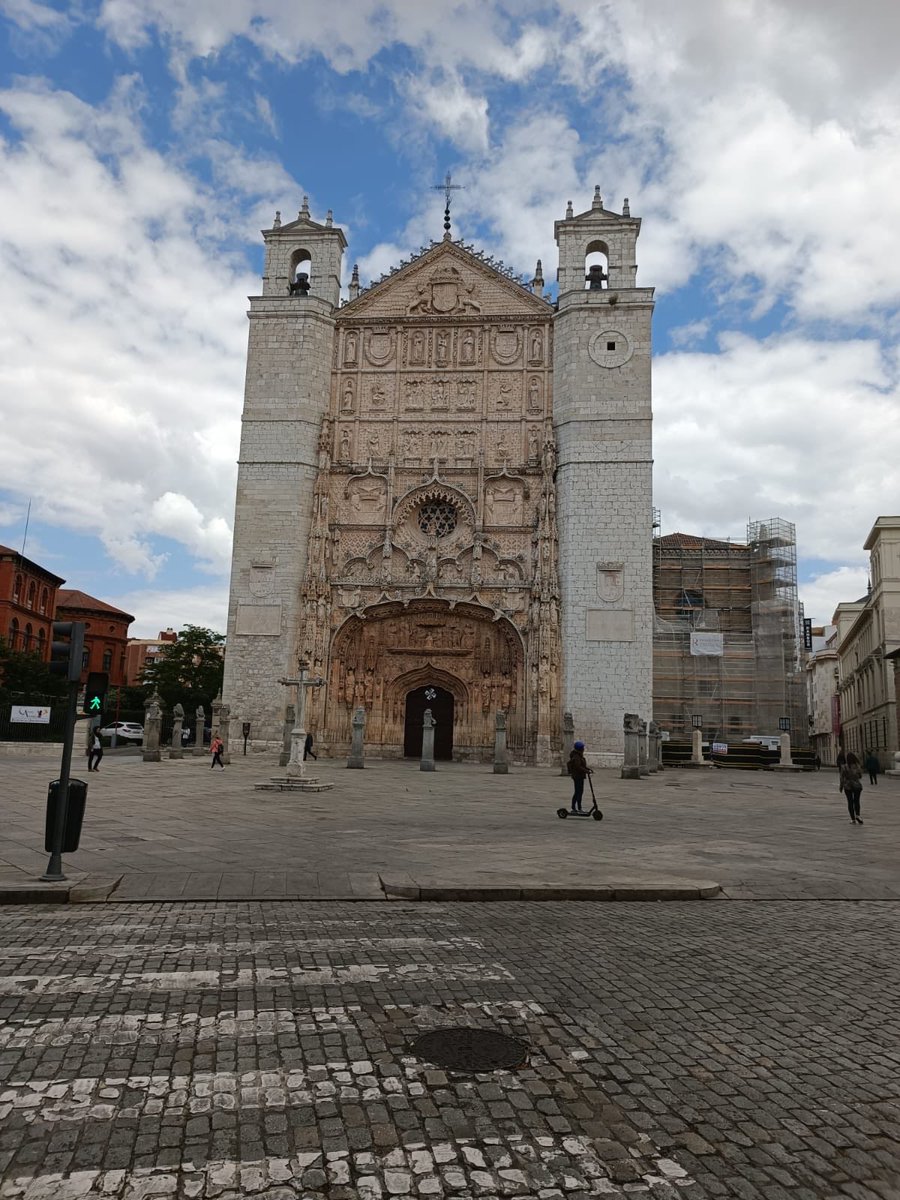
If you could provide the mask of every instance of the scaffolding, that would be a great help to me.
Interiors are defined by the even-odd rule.
[[[738,741],[753,734],[778,733],[780,717],[790,716],[792,728],[806,734],[805,691],[798,671],[802,642],[796,591],[796,544],[793,524],[777,520],[750,523],[746,544],[681,534],[653,538],[654,628],[654,719],[675,738],[690,736],[693,716],[701,716],[706,741]],[[722,640],[713,639],[712,653],[700,653],[692,644],[691,634],[718,633]]]

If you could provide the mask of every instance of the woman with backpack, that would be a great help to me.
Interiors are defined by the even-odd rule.
[[[851,822],[861,824],[863,823],[860,813],[860,802],[862,787],[862,768],[856,755],[851,752],[847,754],[845,762],[840,766],[840,788],[846,795]]]
[[[571,812],[576,813],[582,812],[582,802],[585,780],[592,771],[586,762],[584,755],[584,742],[579,740],[575,742],[567,764],[568,773],[573,779],[574,789],[571,804]]]

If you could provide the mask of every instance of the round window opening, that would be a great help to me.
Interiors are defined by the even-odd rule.
[[[418,526],[426,535],[434,537],[443,537],[449,535],[456,528],[457,520],[457,513],[455,507],[447,502],[425,502],[420,508],[418,514]]]

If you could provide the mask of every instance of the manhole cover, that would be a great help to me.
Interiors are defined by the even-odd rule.
[[[522,1067],[527,1062],[528,1046],[518,1039],[492,1030],[453,1027],[433,1030],[419,1037],[412,1043],[411,1050],[416,1056],[452,1071],[477,1073]]]

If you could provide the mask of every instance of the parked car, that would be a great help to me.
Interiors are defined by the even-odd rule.
[[[110,737],[114,736],[118,739],[132,740],[139,741],[143,739],[144,733],[143,727],[140,724],[132,722],[116,722],[109,726],[102,728],[98,731],[101,736]]]

